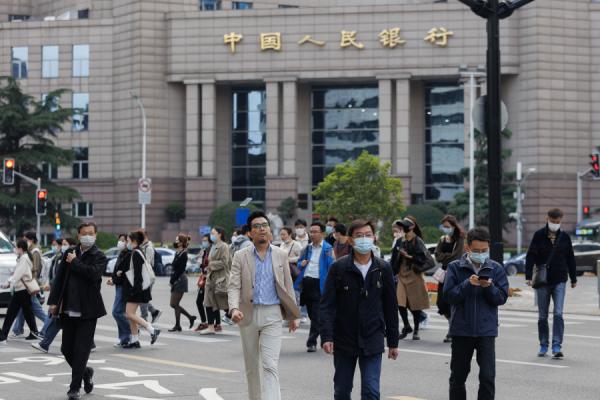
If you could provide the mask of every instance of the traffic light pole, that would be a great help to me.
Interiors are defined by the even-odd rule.
[[[591,168],[583,172],[577,172],[577,224],[581,223],[583,219],[583,193],[582,182],[583,178],[589,174],[593,170]]]
[[[34,179],[27,176],[18,172],[19,171],[14,171],[14,174],[33,185],[37,187],[36,193],[38,192],[37,191],[41,190],[41,178]],[[36,224],[36,235],[39,243],[41,240],[41,235],[40,231],[41,227],[41,216],[36,214],[37,219]],[[35,203],[36,205],[37,203],[37,198],[36,196]]]

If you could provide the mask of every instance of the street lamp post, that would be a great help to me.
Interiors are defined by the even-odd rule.
[[[525,181],[530,174],[535,172],[536,168],[532,167],[528,169],[526,173],[523,176],[522,169],[522,164],[519,160],[517,163],[517,171],[516,175],[517,187],[517,208],[516,212],[517,216],[517,254],[521,254],[522,249],[523,233],[522,201],[523,200],[522,187],[524,185]]]
[[[131,96],[137,103],[141,111],[142,115],[143,132],[142,143],[142,179],[146,179],[146,164],[147,142],[147,119],[144,107],[139,97],[132,92],[130,92]],[[146,204],[142,202],[141,207],[141,228],[145,230],[146,224]]]

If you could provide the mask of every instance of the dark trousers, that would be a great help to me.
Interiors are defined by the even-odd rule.
[[[31,332],[37,333],[38,331],[31,304],[31,297],[27,291],[28,290],[21,290],[19,291],[15,291],[10,300],[7,311],[0,334],[0,340],[5,340],[7,337],[10,329],[20,310],[23,310],[24,317]]]
[[[206,311],[204,305],[204,295],[205,293],[204,288],[199,288],[196,300],[196,303],[202,323],[206,323],[207,322],[207,318]]]
[[[303,279],[302,284],[301,303],[306,305],[309,317],[311,321],[309,334],[307,342],[307,346],[316,346],[320,330],[320,301],[321,297],[320,290],[320,280],[318,279],[308,277]]]
[[[207,316],[208,324],[211,325],[220,325],[221,323],[221,319],[220,310],[218,309],[214,309],[214,311],[212,307],[206,307]]]
[[[477,351],[476,360],[480,368],[479,377],[480,383],[477,400],[493,400],[495,396],[495,337],[470,337],[454,336],[452,343],[452,356],[450,365],[451,369],[449,399],[452,400],[467,400],[465,383],[471,368],[471,362],[474,351]]]
[[[335,369],[334,380],[334,400],[351,400],[351,394],[353,386],[353,382],[356,365],[358,360],[361,376],[361,400],[380,400],[380,381],[382,358],[382,354],[378,354],[367,356],[350,355],[336,351],[334,353],[334,365]]]
[[[63,331],[61,351],[72,370],[72,378],[70,386],[70,391],[78,391],[81,387],[82,382],[86,369],[93,342],[97,319],[88,319],[74,318],[63,315],[60,320]]]

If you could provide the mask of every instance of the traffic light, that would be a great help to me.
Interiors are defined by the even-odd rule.
[[[591,167],[591,172],[594,177],[596,178],[600,177],[600,154],[598,153],[592,153],[594,154],[590,154],[591,160],[590,164],[592,168]]]
[[[60,216],[58,212],[56,212],[55,215],[55,229],[56,231],[60,231],[61,229],[61,223]]]
[[[6,185],[10,185],[14,184],[14,176],[15,160],[12,158],[5,158],[3,162],[3,184]]]
[[[41,216],[46,215],[47,209],[47,201],[48,191],[45,189],[40,189],[36,191],[36,215],[37,215]]]
[[[589,217],[590,215],[590,207],[586,205],[584,206],[583,207],[583,214],[585,217]]]

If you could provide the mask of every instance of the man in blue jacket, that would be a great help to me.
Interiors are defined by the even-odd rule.
[[[319,336],[320,318],[320,307],[321,295],[324,289],[327,276],[330,266],[334,262],[333,249],[324,239],[326,227],[320,222],[316,221],[311,224],[310,231],[311,242],[303,251],[298,261],[298,266],[301,272],[296,280],[295,287],[301,286],[300,305],[306,305],[311,324],[309,335],[307,342],[307,352],[316,352],[317,340]]]
[[[444,295],[452,306],[452,315],[449,335],[453,338],[452,346],[451,370],[449,400],[466,400],[466,390],[465,383],[469,373],[473,352],[477,351],[476,359],[480,369],[478,400],[493,400],[495,395],[495,339],[498,334],[498,307],[506,303],[508,296],[509,285],[504,269],[501,265],[489,259],[490,234],[486,229],[477,227],[470,230],[467,235],[467,253],[460,259],[449,264],[444,284]]]

